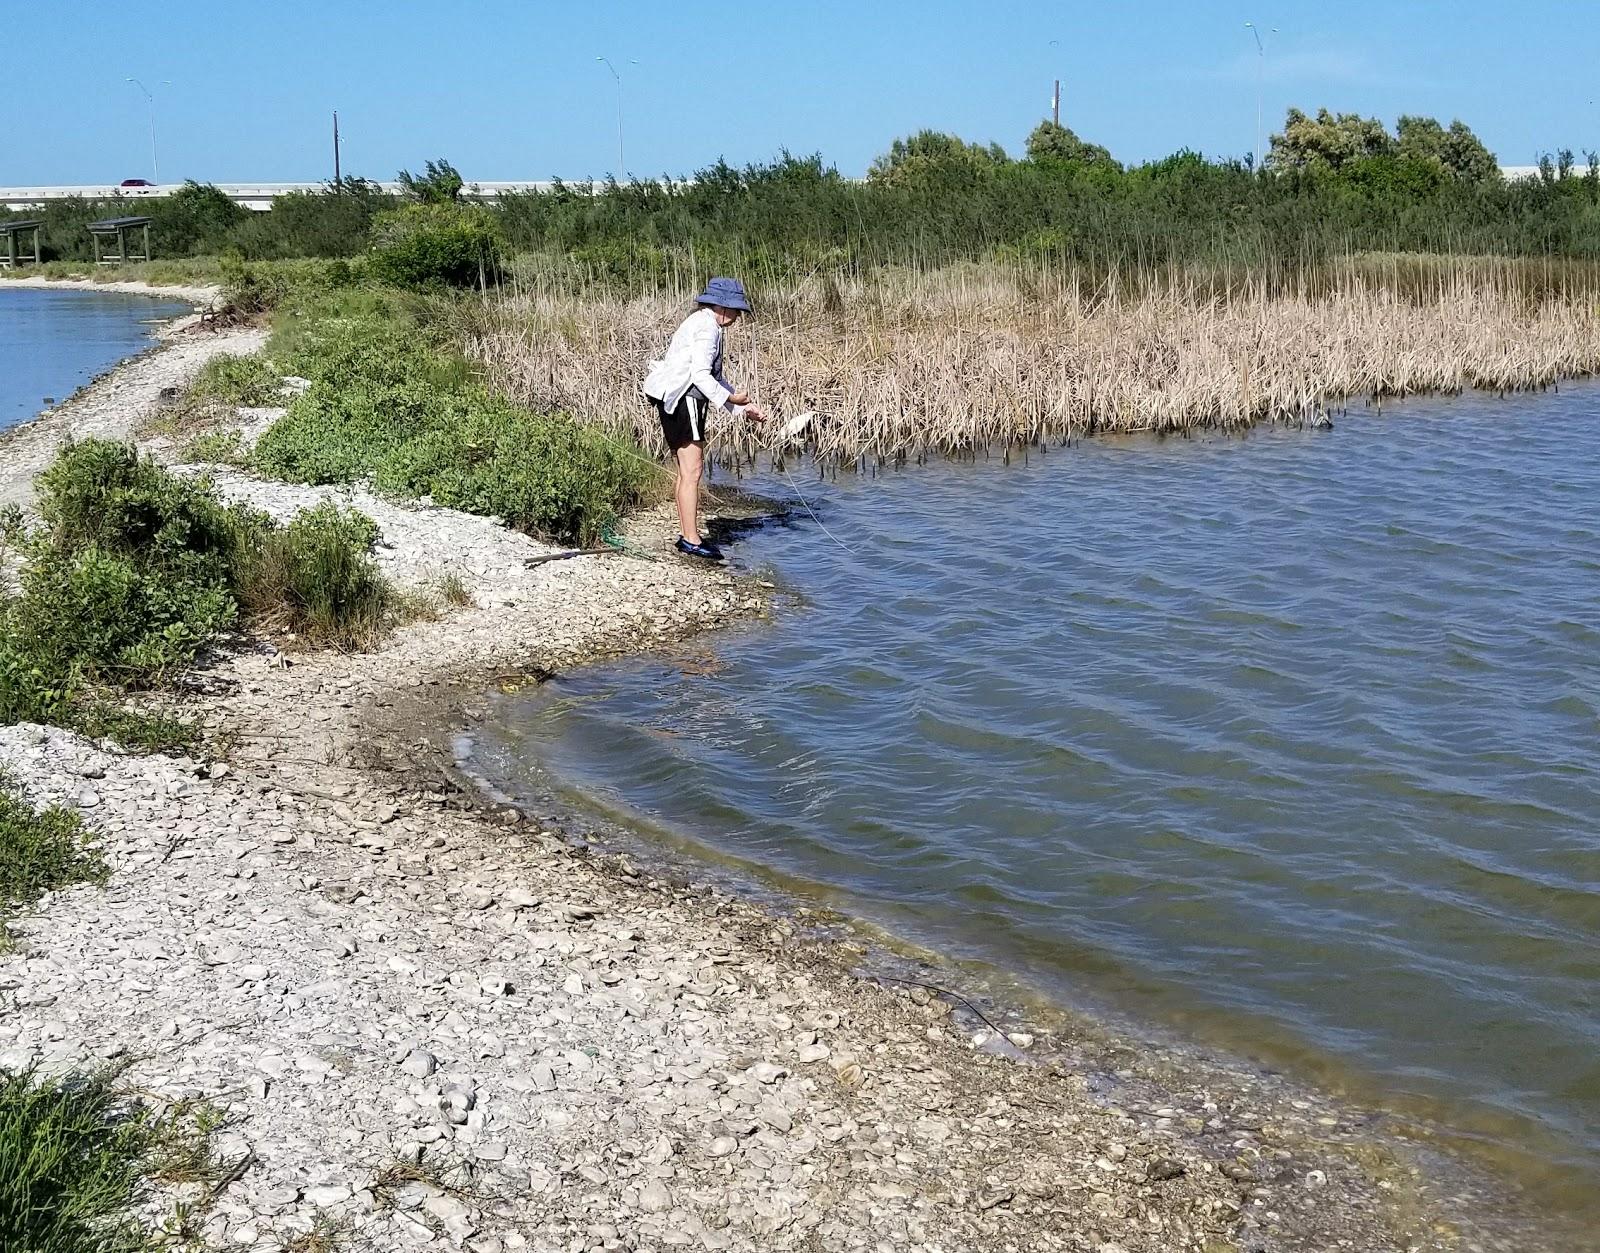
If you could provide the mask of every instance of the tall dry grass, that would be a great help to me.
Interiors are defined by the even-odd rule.
[[[1600,371],[1600,277],[1593,268],[1502,259],[1366,257],[1318,268],[1289,283],[1198,271],[1100,276],[990,264],[925,272],[886,270],[851,279],[820,277],[757,296],[759,317],[730,332],[728,375],[749,385],[780,418],[763,429],[726,421],[715,437],[715,450],[730,460],[781,450],[776,432],[786,417],[814,409],[811,451],[822,461],[912,457],[997,443],[1033,442],[1107,431],[1179,432],[1201,427],[1242,428],[1260,422],[1314,423],[1351,400],[1469,389],[1522,390]],[[659,430],[636,390],[642,374],[688,307],[689,294],[624,299],[526,284],[509,298],[482,307],[467,335],[469,353],[499,386],[535,409],[564,410],[616,434],[659,448]]]

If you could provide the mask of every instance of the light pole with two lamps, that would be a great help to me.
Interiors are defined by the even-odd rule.
[[[1265,60],[1265,45],[1259,29],[1253,22],[1248,21],[1244,24],[1251,32],[1254,37],[1258,52],[1258,63],[1256,105],[1256,126],[1255,149],[1253,156],[1253,168],[1260,169],[1264,162],[1264,155],[1261,151],[1262,139],[1262,106]],[[1278,28],[1270,28],[1269,35],[1279,34]]]
[[[160,185],[157,146],[155,108],[153,93],[138,79],[129,75],[125,80],[136,85],[146,98],[149,109],[149,122],[152,156],[152,180],[154,185]],[[169,86],[171,80],[161,80],[158,85]]]
[[[617,95],[617,120],[619,177],[626,181],[627,175],[624,157],[623,142],[623,97],[621,76],[608,58],[604,56],[597,56],[596,61],[605,65],[612,75],[616,83]],[[638,60],[629,60],[630,65],[638,65]]]

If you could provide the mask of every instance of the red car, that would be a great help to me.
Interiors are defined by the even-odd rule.
[[[119,187],[126,188],[137,188],[152,187],[156,185],[149,180],[141,178],[130,178],[122,181]]]

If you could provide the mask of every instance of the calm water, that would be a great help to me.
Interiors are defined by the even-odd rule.
[[[27,420],[44,408],[47,397],[61,402],[77,388],[125,358],[149,346],[156,322],[185,314],[190,306],[136,295],[8,288],[0,279],[0,429]]]
[[[1505,400],[1473,396],[1341,420],[1334,432],[1263,431],[1243,439],[1094,441],[1021,464],[937,465],[871,478],[800,482],[849,553],[807,523],[758,533],[734,547],[742,563],[768,563],[808,601],[769,627],[711,637],[682,654],[578,673],[497,704],[481,753],[491,772],[535,758],[573,787],[730,852],[837,889],[852,908],[961,954],[976,954],[1070,998],[1085,993],[1405,1107],[1415,1102],[1487,1144],[1581,1179],[1600,1175],[1600,388]]]

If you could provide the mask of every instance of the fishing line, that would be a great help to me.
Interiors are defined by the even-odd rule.
[[[788,468],[784,464],[783,471],[793,491],[806,511],[827,537],[845,551],[854,555],[854,550],[837,538],[826,526],[816,514],[804,497]]]

